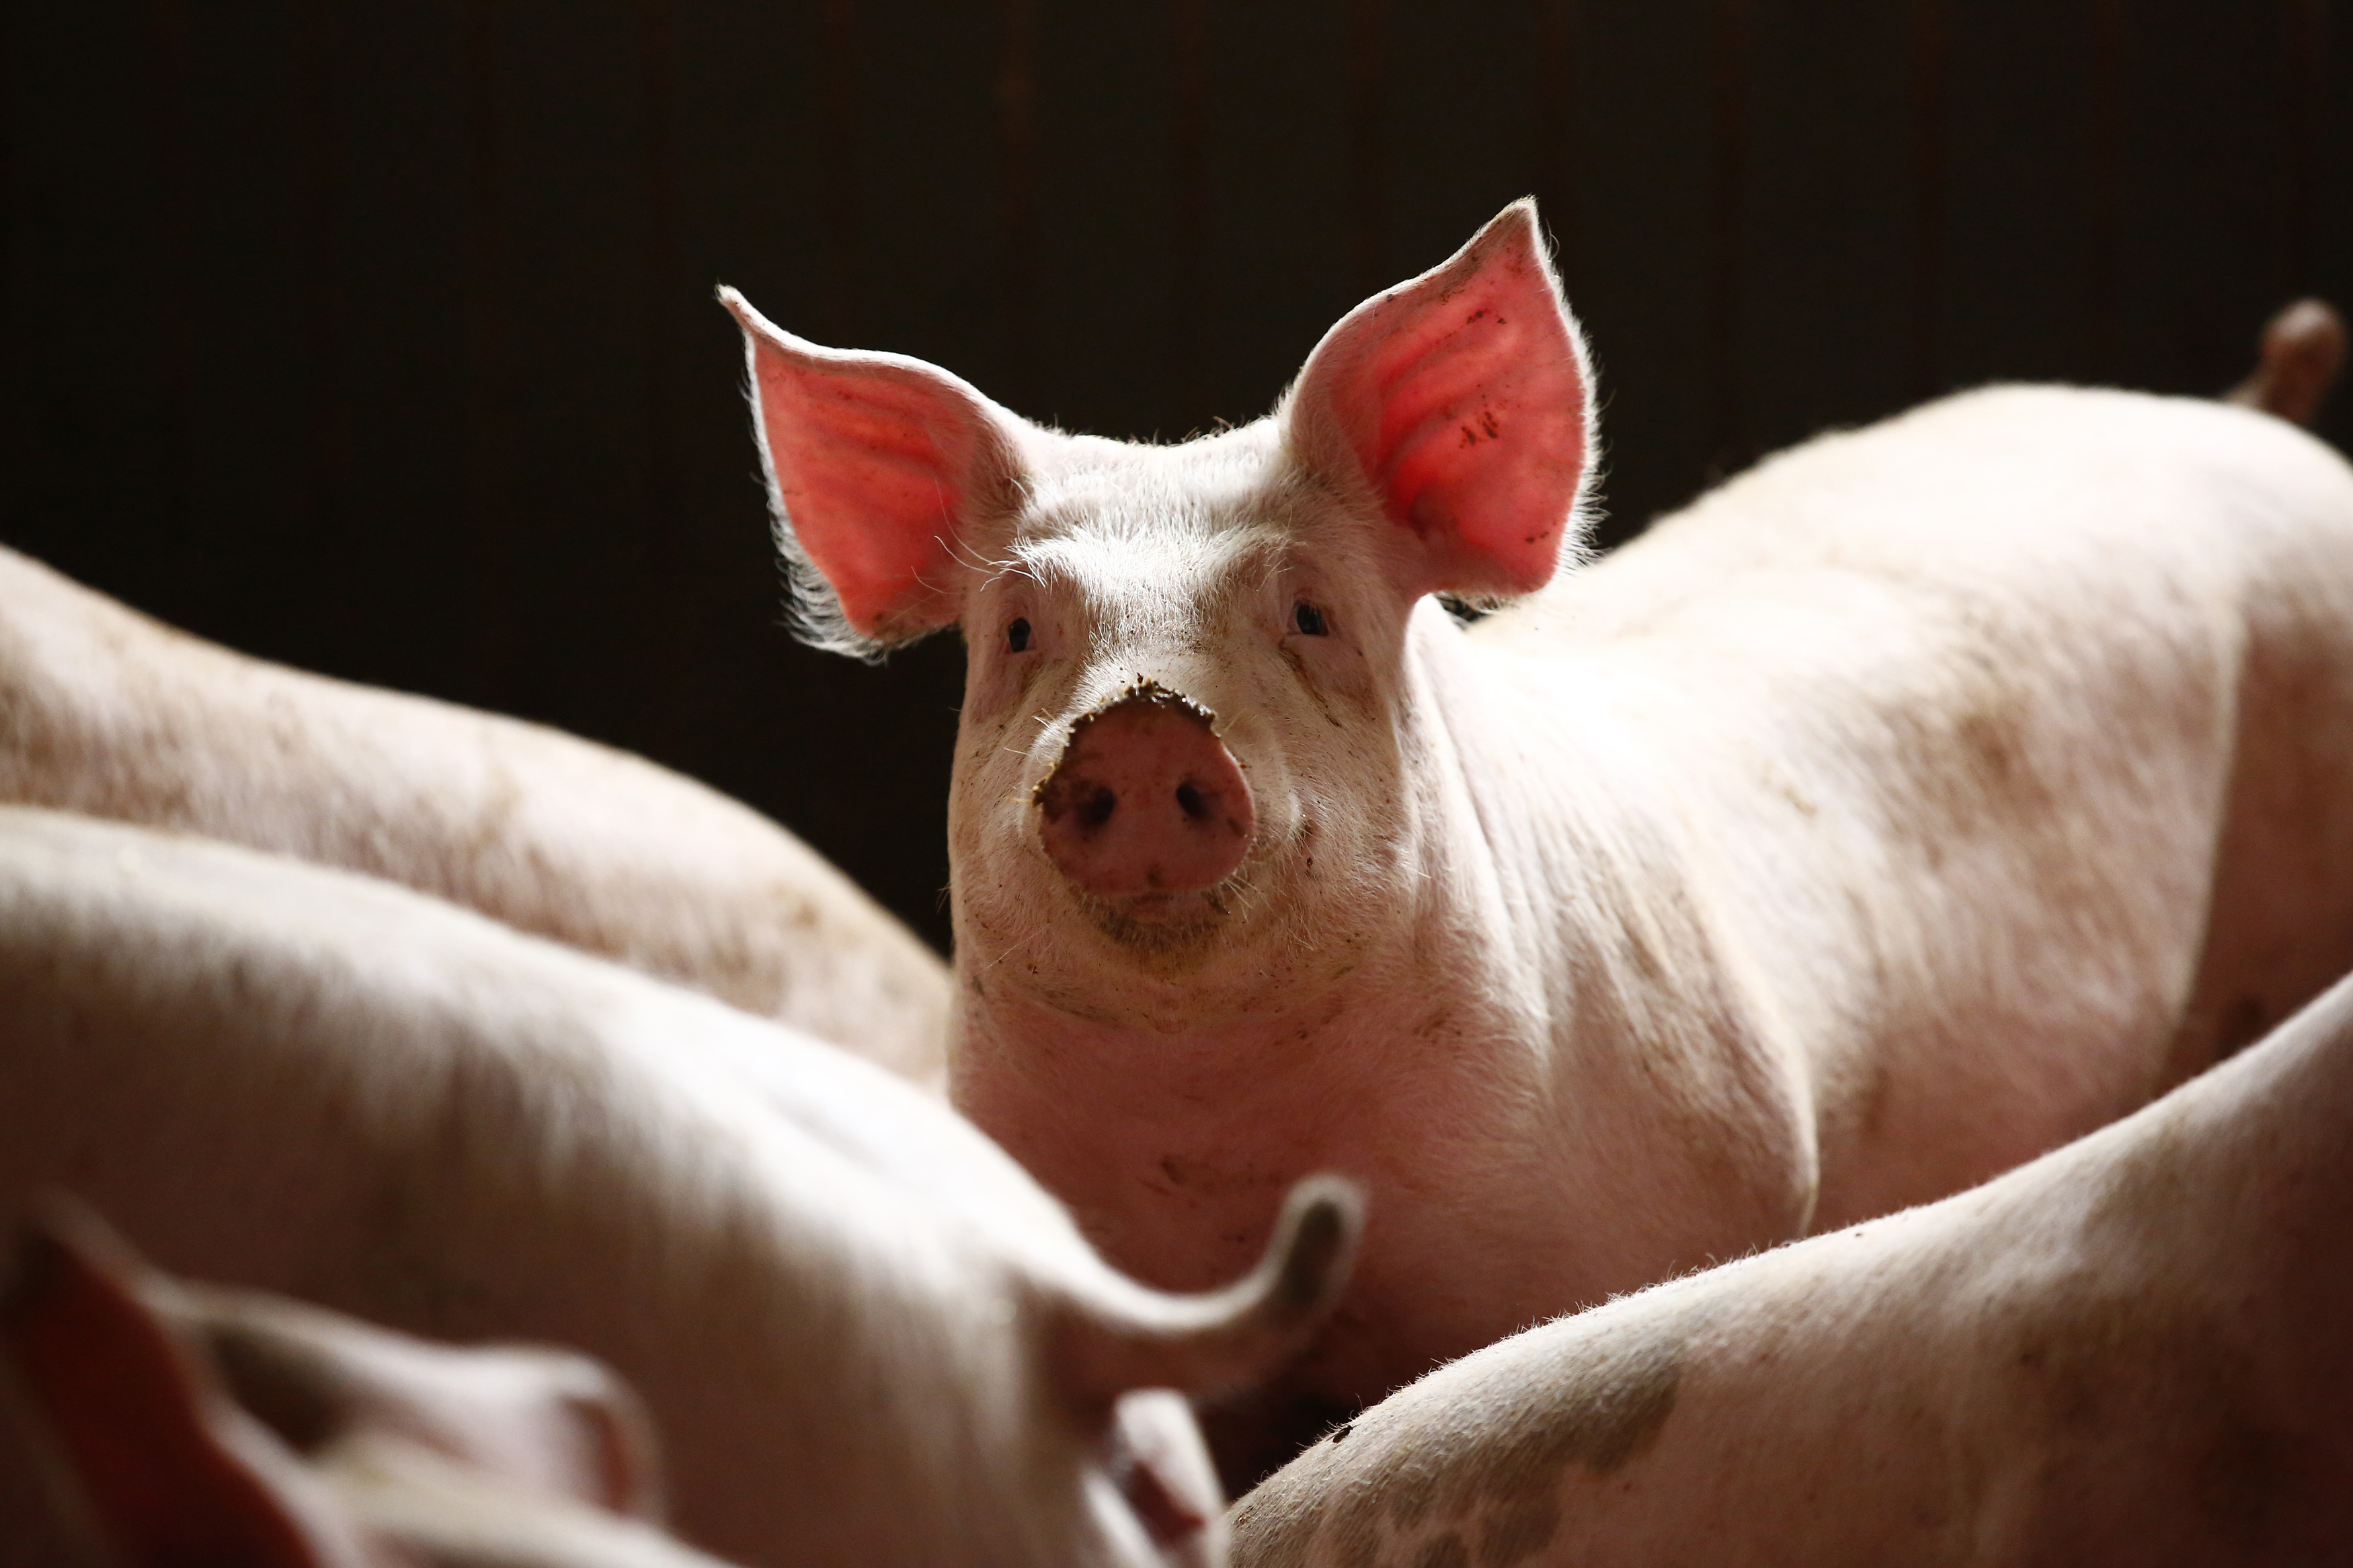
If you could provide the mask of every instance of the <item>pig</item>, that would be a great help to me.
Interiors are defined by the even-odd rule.
[[[1344,1285],[1358,1211],[1345,1185],[1306,1184],[1256,1270],[1215,1292],[1176,1296],[1139,1286],[1106,1268],[1032,1178],[944,1105],[875,1066],[743,1012],[376,879],[68,814],[0,807],[0,1226],[52,1188],[81,1194],[176,1273],[281,1293],[426,1338],[561,1343],[605,1363],[639,1392],[672,1453],[671,1509],[682,1540],[743,1564],[1191,1564],[1221,1562],[1219,1491],[1179,1394],[1262,1378],[1305,1341]],[[0,1563],[50,1563],[56,1533],[15,1456],[0,1451]]]
[[[417,697],[354,686],[248,658],[161,626],[20,555],[0,549],[0,799],[201,834],[392,879],[474,908],[519,928],[610,957],[852,1048],[917,1081],[941,1086],[950,991],[946,968],[927,947],[801,841],[752,810],[651,763],[549,729]]]
[[[79,1206],[56,1205],[34,1216],[18,1246],[12,1290],[0,1307],[0,1336],[94,1533],[86,1560],[154,1568],[236,1563],[259,1568],[349,1568],[353,1565],[530,1562],[662,1567],[711,1562],[648,1526],[660,1512],[653,1439],[635,1396],[607,1368],[578,1355],[531,1347],[444,1347],[262,1293],[194,1285],[156,1273]]]
[[[953,624],[969,653],[948,817],[957,996],[950,1098],[1063,1199],[1112,1262],[1166,1289],[1201,1288],[1250,1258],[1299,1174],[1331,1168],[1360,1184],[1374,1216],[1346,1302],[1282,1387],[1219,1418],[1228,1479],[1247,1478],[1344,1413],[1518,1328],[1700,1266],[1962,1190],[2118,1117],[2260,1035],[2353,961],[2353,471],[2322,443],[2259,410],[2109,390],[2019,385],[1974,391],[1774,457],[1599,561],[1587,560],[1597,441],[1589,358],[1525,201],[1432,271],[1365,302],[1327,332],[1270,416],[1169,447],[1046,430],[921,361],[807,343],[725,294],[744,331],[754,420],[808,638],[870,654]],[[1470,626],[1447,603],[1504,607]]]
[[[2258,1046],[2133,1115],[1969,1193],[1723,1267],[1528,1331],[1435,1372],[1331,1434],[1245,1499],[1234,1511],[1235,1561],[1244,1568],[1476,1563],[1499,1568],[1615,1563],[1806,1563],[1830,1568],[1894,1563],[2268,1563],[2342,1560],[2353,1528],[2353,980],[2341,981]]]

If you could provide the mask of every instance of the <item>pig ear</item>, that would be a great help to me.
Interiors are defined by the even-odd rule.
[[[240,1417],[140,1283],[150,1272],[89,1215],[54,1205],[52,1213],[30,1223],[16,1250],[14,1288],[0,1312],[0,1330],[21,1383],[53,1430],[99,1521],[131,1568],[182,1568],[231,1563],[257,1568],[343,1568],[360,1560],[348,1543],[333,1543],[318,1509],[292,1496],[299,1484],[264,1453],[268,1439]]]
[[[1477,598],[1529,592],[1549,581],[1567,545],[1574,552],[1582,534],[1581,503],[1592,465],[1594,437],[1587,354],[1539,237],[1532,199],[1507,207],[1450,261],[1396,289],[1368,300],[1334,327],[1314,352],[1281,410],[1291,448],[1298,459],[1348,494],[1368,492],[1397,533],[1401,585],[1411,593],[1440,592]]]
[[[1013,436],[1020,422],[947,372],[903,355],[823,349],[775,327],[732,289],[721,289],[719,297],[744,331],[750,393],[781,548],[828,586],[831,596],[804,597],[797,608],[802,635],[818,645],[868,655],[955,621],[960,552],[975,522],[1002,514],[1013,504],[1020,473]]]
[[[1319,1175],[1301,1182],[1291,1194],[1264,1255],[1252,1272],[1225,1289],[1192,1296],[1169,1295],[1132,1285],[1110,1300],[1065,1303],[1054,1351],[1062,1384],[1082,1402],[1106,1406],[1132,1389],[1162,1388],[1211,1397],[1266,1379],[1304,1347],[1345,1289],[1363,1221],[1363,1200],[1352,1183]]]

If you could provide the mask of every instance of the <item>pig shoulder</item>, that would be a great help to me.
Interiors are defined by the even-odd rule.
[[[1683,837],[1692,879],[1778,1036],[1805,1065],[1827,1176],[1817,1220],[1831,1226],[1965,1186],[2122,1114],[2261,1033],[2353,963],[2353,809],[2308,781],[2353,772],[2353,736],[2333,720],[2353,695],[2353,470],[2311,437],[2256,412],[2198,401],[2064,388],[2008,387],[1965,395],[1868,429],[1827,437],[1769,461],[1538,598],[1473,629],[1472,647],[1519,704],[1596,708],[1650,760],[1641,796]],[[1557,789],[1601,725],[1583,724],[1494,787]]]

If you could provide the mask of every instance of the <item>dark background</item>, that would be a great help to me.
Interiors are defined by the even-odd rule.
[[[2294,290],[2353,299],[2346,33],[2323,0],[14,0],[0,28],[0,540],[174,623],[272,659],[521,713],[652,754],[775,814],[944,943],[943,809],[962,654],[946,637],[872,669],[797,647],[785,634],[739,381],[738,337],[709,292],[732,281],[776,321],[824,341],[932,358],[1024,413],[1103,434],[1170,436],[1262,412],[1324,328],[1366,292],[1435,264],[1511,197],[1538,192],[1603,372],[1610,538],[1620,538],[1756,452],[1987,378],[2063,376],[2203,394],[2241,376],[2259,322]]]

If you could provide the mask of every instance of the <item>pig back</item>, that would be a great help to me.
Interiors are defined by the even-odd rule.
[[[18,555],[0,550],[0,799],[188,831],[390,879],[815,1033],[924,1083],[940,1079],[949,990],[944,964],[897,921],[797,838],[738,803],[641,760],[545,728],[431,700],[327,679],[244,658],[156,624]]]
[[[173,1269],[270,1289],[440,1339],[527,1338],[575,1346],[611,1363],[643,1390],[671,1449],[677,1519],[691,1539],[748,1562],[1002,1562],[1053,1532],[1034,1511],[1060,1465],[1075,1509],[1077,1435],[1056,1427],[1024,1337],[1035,1281],[1088,1262],[1060,1213],[977,1134],[887,1074],[714,1003],[528,938],[400,889],[237,850],[46,813],[0,809],[0,1204],[11,1223],[31,1192],[64,1186],[102,1207]],[[38,1531],[0,1531],[8,1563],[44,1561]],[[7,1464],[0,1501],[25,1519],[26,1466]]]
[[[2114,1119],[2254,1038],[2353,963],[2353,469],[2325,445],[2268,415],[2200,400],[2061,387],[2000,387],[1954,397],[1865,430],[1827,436],[1766,461],[1590,568],[1473,630],[1503,681],[1564,680],[1597,694],[1667,779],[1730,950],[1742,955],[1811,1079],[1824,1171],[1817,1226],[1831,1226],[1967,1186]]]

